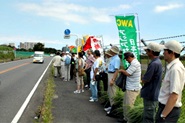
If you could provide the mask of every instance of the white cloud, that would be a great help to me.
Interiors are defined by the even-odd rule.
[[[120,5],[119,5],[118,9],[130,9],[131,7],[131,6],[126,4],[122,4]]]
[[[155,7],[154,11],[157,13],[158,13],[170,10],[177,9],[183,7],[183,5],[181,4],[169,4],[167,5],[162,5],[164,6],[159,5]]]
[[[46,0],[42,2],[44,3],[22,3],[18,4],[18,8],[23,11],[38,15],[36,16],[40,16],[51,17],[52,19],[63,20],[69,25],[71,21],[72,22],[73,22],[81,24],[87,24],[92,23],[89,21],[103,22],[107,23],[111,22],[111,17],[109,16],[111,13],[112,12],[118,11],[124,9],[128,9],[131,7],[128,5],[120,5],[113,8],[99,8],[88,6],[83,6],[79,4],[65,3],[67,2]]]

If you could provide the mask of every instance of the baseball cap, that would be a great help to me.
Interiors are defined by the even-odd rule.
[[[180,54],[183,48],[184,47],[180,44],[181,43],[175,40],[170,40],[172,41],[168,41],[166,44],[165,42],[164,49],[168,49],[178,54]]]
[[[151,50],[155,52],[160,52],[162,48],[163,47],[159,44],[155,42],[150,42],[147,46],[142,49],[147,50],[147,49]]]

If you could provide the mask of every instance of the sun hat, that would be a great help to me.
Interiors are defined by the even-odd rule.
[[[119,54],[119,48],[116,46],[112,46],[110,50],[111,51],[117,54]]]
[[[162,50],[162,46],[159,44],[155,42],[150,42],[147,46],[142,49],[147,50],[148,49],[153,51],[156,52],[160,52]]]
[[[170,40],[172,41],[168,41],[166,44],[165,42],[164,49],[168,49],[178,54],[180,54],[183,48],[184,47],[180,44],[181,43],[175,40]]]
[[[113,56],[110,51],[110,49],[106,51],[105,54],[111,56]]]
[[[125,52],[124,55],[124,59],[128,58],[129,57],[134,57],[134,54],[131,52]]]

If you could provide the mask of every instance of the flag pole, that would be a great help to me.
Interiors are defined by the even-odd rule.
[[[138,30],[137,30],[139,42],[140,54],[141,56],[141,45],[140,32],[139,19],[138,14],[136,12],[135,15],[137,19]],[[141,57],[140,59],[140,64],[141,62]]]

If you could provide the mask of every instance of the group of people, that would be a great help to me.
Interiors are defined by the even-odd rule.
[[[74,72],[75,74],[75,64],[76,58],[74,53],[70,54],[69,51],[64,52],[60,53],[61,52],[56,52],[56,53],[52,61],[53,62],[54,70],[54,75],[55,79],[56,77],[60,77],[63,81],[67,81],[72,80],[75,75]]]
[[[92,51],[90,48],[86,52],[86,58],[84,58],[84,52],[78,52],[78,57],[72,56],[75,68],[76,74],[77,90],[74,91],[75,95],[79,93],[84,92],[84,86],[89,88],[91,91],[91,95],[89,101],[94,102],[98,101],[98,97],[101,96],[100,79],[103,83],[103,89],[107,92],[109,99],[110,105],[104,108],[108,116],[113,116],[112,111],[116,108],[114,98],[116,94],[117,88],[115,82],[120,73],[122,73],[127,76],[126,83],[126,91],[124,92],[123,103],[123,118],[118,120],[120,122],[129,123],[129,117],[128,115],[129,109],[133,107],[136,99],[139,94],[143,100],[144,109],[143,110],[143,123],[175,123],[179,120],[181,110],[182,102],[182,91],[184,87],[185,81],[185,69],[183,64],[179,59],[181,53],[183,49],[182,45],[177,41],[173,40],[168,42],[163,46],[157,43],[153,42],[149,43],[144,49],[150,61],[146,70],[143,76],[141,76],[141,64],[137,59],[132,52],[127,52],[123,53],[123,57],[130,65],[126,68],[123,67],[119,54],[120,52],[118,46],[113,46],[108,50],[104,54],[104,58],[102,58],[99,50]],[[59,71],[61,71],[61,65],[59,61],[60,57],[58,54],[53,58],[55,70],[55,76],[57,76],[57,73],[66,80],[66,74],[62,75]],[[163,67],[159,55],[162,50],[164,50],[164,59],[167,63],[164,79],[162,81],[163,75]],[[86,86],[84,83],[83,76],[79,76],[77,72],[81,69],[84,69],[86,74]],[[67,55],[65,53],[63,59],[64,62]],[[70,69],[64,65],[64,66],[65,70]]]
[[[147,55],[150,60],[146,71],[140,80],[141,70],[141,66],[139,62],[135,58],[131,52],[124,53],[124,57],[131,65],[125,70],[120,70],[117,72],[121,72],[127,76],[126,85],[126,92],[124,93],[123,104],[123,118],[120,122],[129,122],[128,113],[129,108],[133,107],[137,96],[140,94],[141,98],[143,98],[143,103],[144,107],[143,112],[143,123],[177,123],[180,116],[181,109],[182,103],[181,98],[182,100],[182,93],[185,83],[185,70],[184,66],[179,59],[181,51],[182,53],[183,48],[181,44],[177,41],[173,40],[168,42],[163,46],[157,43],[153,42],[149,43],[144,49]],[[164,79],[162,81],[163,75],[163,67],[161,61],[159,57],[160,53],[164,49],[163,56],[164,54],[164,59],[167,63]],[[115,80],[114,76],[111,80]]]

